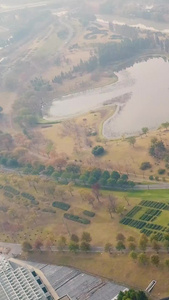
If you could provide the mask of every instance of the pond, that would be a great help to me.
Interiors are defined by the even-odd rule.
[[[103,124],[103,135],[108,139],[121,137],[123,135],[130,136],[140,134],[142,127],[147,127],[150,129],[158,128],[162,122],[169,121],[169,63],[161,58],[154,58],[143,62],[135,63],[133,66],[116,73],[118,80],[115,84],[77,94],[70,95],[54,101],[49,111],[48,119],[57,120],[67,118],[93,110],[106,104],[117,105],[116,113]]]

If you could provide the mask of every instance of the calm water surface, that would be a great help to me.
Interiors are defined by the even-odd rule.
[[[150,59],[146,62],[136,63],[131,67],[116,73],[119,79],[117,83],[98,89],[91,90],[84,93],[80,93],[64,97],[53,102],[49,112],[49,119],[61,119],[66,118],[89,111],[102,106],[104,102],[111,99],[127,93],[131,93],[130,99],[124,104],[119,104],[118,108],[114,116],[113,116],[104,123],[103,130],[104,136],[110,139],[113,138],[118,138],[125,134],[126,136],[138,134],[141,130],[141,128],[146,126],[150,129],[156,128],[163,122],[169,121],[169,63],[164,61],[162,58],[153,58],[155,59]]]

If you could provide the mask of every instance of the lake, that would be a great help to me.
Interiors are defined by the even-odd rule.
[[[130,136],[140,134],[142,127],[147,127],[151,130],[159,127],[161,123],[169,121],[169,63],[161,58],[154,58],[144,62],[135,63],[133,66],[116,73],[118,80],[115,84],[77,94],[70,95],[54,101],[51,107],[47,118],[51,120],[58,120],[71,117],[77,115],[102,107],[106,101],[111,101],[112,103],[117,105],[117,112],[103,124],[103,135],[109,139],[121,137],[123,135]],[[131,96],[127,97],[127,101],[121,101],[121,96],[126,94]]]

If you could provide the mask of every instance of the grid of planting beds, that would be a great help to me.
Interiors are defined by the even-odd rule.
[[[141,206],[142,206],[158,209],[165,210],[169,210],[169,206],[163,203],[159,202],[150,201],[146,200],[142,200],[139,204]]]
[[[138,213],[141,209],[141,207],[139,206],[135,206],[132,210],[127,213],[126,217],[133,218],[131,217],[135,217],[133,216]]]
[[[169,222],[167,227],[152,223],[154,221],[155,221],[158,216],[160,216],[163,210],[169,210],[169,205],[159,202],[144,200],[141,201],[141,202],[130,211],[127,214],[120,222],[121,224],[135,228],[140,230],[140,232],[145,234],[149,237],[154,232],[157,236],[159,241],[163,240],[165,232],[169,232]],[[146,207],[146,211],[145,212],[145,208],[143,213],[139,218],[139,220],[135,219],[134,220],[135,215],[144,207]]]
[[[140,220],[148,221],[152,221],[153,222],[162,212],[161,210],[157,209],[158,210],[154,209],[148,209],[140,218]]]
[[[119,222],[122,223],[124,225],[129,225],[127,226],[133,227],[138,229],[142,229],[146,224],[146,222],[137,220],[134,220],[126,217],[124,218]]]

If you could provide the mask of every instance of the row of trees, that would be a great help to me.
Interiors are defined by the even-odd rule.
[[[105,171],[100,169],[95,168],[91,170],[81,171],[80,165],[74,164],[67,164],[67,161],[64,159],[60,159],[56,160],[57,167],[55,168],[52,166],[46,166],[42,164],[36,163],[33,165],[29,163],[27,164],[19,163],[16,158],[0,154],[0,164],[6,167],[15,168],[20,168],[23,173],[26,174],[51,176],[55,180],[60,182],[64,184],[68,184],[71,181],[79,185],[91,186],[98,183],[100,187],[127,187],[134,188],[134,182],[128,180],[128,174],[121,174],[116,171],[110,172],[106,170]]]
[[[70,239],[68,242],[65,236],[60,236],[57,242],[57,249],[61,251],[68,250],[72,252],[76,252],[80,250],[83,251],[90,251],[91,249],[91,244],[92,238],[89,232],[83,232],[80,238],[76,234],[72,234],[70,237]],[[25,252],[29,252],[35,250],[41,250],[42,247],[44,247],[48,249],[51,249],[51,246],[53,246],[53,239],[50,239],[50,238],[45,241],[43,241],[40,239],[34,240],[36,241],[32,244],[31,245],[30,241],[24,241],[22,244],[22,250]]]
[[[168,233],[164,235],[164,239],[162,243],[159,243],[158,241],[158,237],[156,233],[151,234],[150,238],[148,240],[148,237],[144,234],[141,235],[139,241],[137,246],[137,244],[135,238],[131,236],[126,240],[125,236],[121,233],[118,233],[116,237],[117,242],[115,246],[116,250],[121,251],[127,250],[134,251],[140,250],[145,252],[148,246],[149,246],[155,251],[158,253],[162,247],[162,246],[167,250],[165,251],[169,252],[169,235]],[[111,253],[113,249],[113,245],[111,243],[107,243],[105,246],[105,252],[107,252]]]

